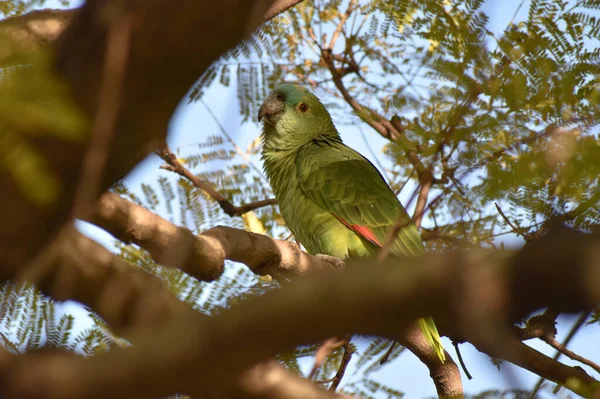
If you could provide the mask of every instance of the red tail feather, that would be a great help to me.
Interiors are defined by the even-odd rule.
[[[381,242],[370,229],[369,227],[349,223],[343,220],[344,219],[337,219],[347,227],[355,232],[363,238],[367,240],[375,245],[379,247],[383,246]]]

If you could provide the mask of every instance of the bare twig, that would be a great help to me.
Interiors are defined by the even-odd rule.
[[[433,184],[433,175],[430,170],[429,173],[426,172],[419,174],[419,178],[421,185],[419,192],[415,209],[413,216],[413,221],[418,229],[420,229],[423,216],[425,212],[428,198],[430,190]]]
[[[461,366],[468,380],[469,380],[473,379],[467,368],[459,348],[459,343],[455,342],[453,342],[458,359]]]
[[[333,34],[328,47],[332,51],[345,24],[352,12],[354,7],[356,4],[356,0],[351,0],[348,5],[347,9],[344,13],[340,15],[340,20]]]
[[[336,374],[333,378],[332,383],[329,388],[329,391],[335,392],[339,385],[346,371],[348,365],[354,352],[348,341],[343,345],[344,353],[341,360],[340,365]]]
[[[380,360],[380,365],[382,365],[388,362],[391,355],[398,344],[396,341],[392,341],[390,346],[384,355]]]
[[[563,354],[572,359],[588,366],[594,369],[595,371],[600,373],[600,366],[596,363],[577,354],[570,350],[564,345],[558,342],[554,337],[550,336],[546,336],[542,338],[542,339],[551,346],[558,351]]]
[[[208,183],[192,173],[180,163],[175,155],[170,150],[165,143],[163,147],[157,154],[169,165],[161,165],[161,169],[172,171],[187,179],[197,188],[202,190],[219,204],[223,211],[230,216],[239,216],[247,212],[263,207],[277,204],[277,200],[273,198],[259,201],[239,206],[235,206]]]
[[[560,344],[555,338],[557,332],[555,325],[559,313],[549,307],[542,316],[536,316],[531,319],[529,323],[533,329],[530,333],[530,335],[535,335],[558,351],[572,359],[589,366],[600,373],[600,366],[596,363],[577,354],[570,350],[565,346],[568,344]],[[589,313],[583,317],[584,322],[589,317]],[[577,321],[575,325],[579,324]]]
[[[330,49],[326,49],[320,48],[322,57],[331,73],[334,84],[344,99],[351,107],[364,121],[381,135],[389,140],[399,142],[405,149],[408,159],[415,167],[418,173],[426,168],[419,159],[415,150],[416,145],[403,135],[401,130],[398,130],[394,124],[378,113],[359,104],[356,100],[349,92],[342,80],[342,76],[335,66],[334,63],[335,56]],[[318,46],[318,41],[310,29],[309,32],[312,38]]]
[[[345,336],[343,337],[332,337],[325,340],[320,346],[317,351],[315,355],[315,360],[312,368],[307,378],[310,380],[314,379],[317,372],[320,368],[325,362],[328,356],[329,356],[338,349],[347,344],[350,336]]]
[[[505,221],[511,228],[514,232],[523,237],[526,241],[530,241],[531,239],[530,235],[512,223],[509,218],[505,215],[498,203],[495,203],[495,206],[499,213]]]

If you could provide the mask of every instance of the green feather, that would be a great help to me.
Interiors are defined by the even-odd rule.
[[[348,224],[368,227],[380,243],[384,242],[390,228],[400,219],[404,223],[390,249],[394,255],[417,256],[424,254],[424,247],[416,227],[408,214],[376,168],[363,156],[343,143],[326,109],[316,96],[299,86],[282,84],[263,105],[264,109],[283,110],[276,115],[268,115],[263,127],[263,147],[262,156],[265,170],[279,203],[281,213],[288,227],[300,243],[312,254],[322,253],[342,258],[376,255],[380,248],[344,225],[340,219]],[[434,321],[430,318],[422,318],[418,323],[426,339],[443,362],[445,358],[444,350]],[[274,101],[283,102],[276,104],[265,104]]]

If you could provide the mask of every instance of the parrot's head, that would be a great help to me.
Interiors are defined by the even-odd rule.
[[[266,145],[274,149],[288,149],[300,146],[320,136],[340,137],[326,108],[316,96],[302,86],[291,84],[281,84],[265,100],[259,109],[258,118],[259,122],[263,122],[263,139]]]

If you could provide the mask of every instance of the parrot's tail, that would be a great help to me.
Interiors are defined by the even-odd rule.
[[[443,364],[445,361],[445,353],[444,349],[442,345],[441,339],[436,326],[432,318],[428,317],[429,318],[424,318],[418,319],[418,324],[426,339],[432,347],[440,359]]]

